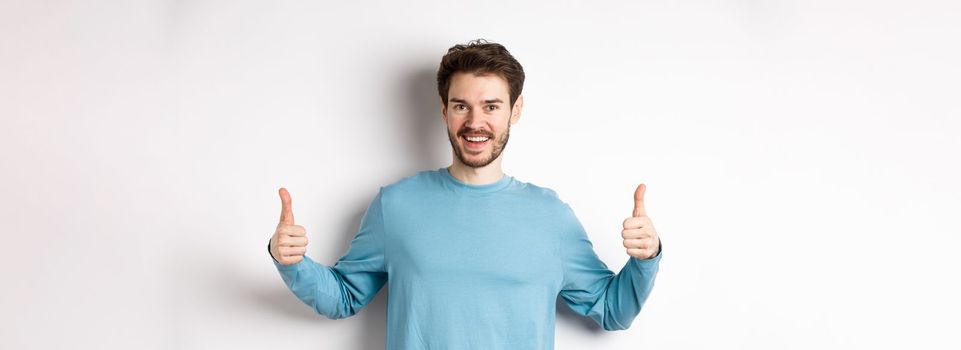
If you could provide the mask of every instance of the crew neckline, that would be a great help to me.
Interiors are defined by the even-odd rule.
[[[513,177],[506,174],[503,174],[500,179],[492,183],[479,185],[469,184],[462,182],[454,177],[449,171],[448,167],[442,167],[436,171],[441,174],[453,187],[467,192],[476,193],[489,193],[498,191],[505,188],[512,183]]]

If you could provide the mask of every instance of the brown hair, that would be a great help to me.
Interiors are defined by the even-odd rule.
[[[450,48],[441,61],[437,75],[438,90],[444,106],[447,107],[450,79],[455,73],[462,72],[478,75],[485,74],[496,74],[508,81],[510,98],[510,104],[512,108],[522,90],[525,76],[522,66],[508,51],[504,46],[482,39],[471,40],[468,44],[458,44]]]

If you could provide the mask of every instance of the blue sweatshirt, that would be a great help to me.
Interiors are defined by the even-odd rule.
[[[559,295],[575,313],[590,317],[606,330],[628,329],[651,291],[661,255],[645,260],[630,257],[616,276],[598,257],[583,228],[568,205],[560,200],[554,191],[519,181],[506,175],[494,183],[479,186],[462,183],[442,169],[422,172],[382,188],[365,212],[360,227],[347,252],[332,267],[317,263],[305,256],[301,262],[286,266],[273,261],[288,288],[301,300],[321,314],[332,319],[352,316],[370,302],[386,282],[388,286],[386,345],[388,349],[553,349],[556,299]]]

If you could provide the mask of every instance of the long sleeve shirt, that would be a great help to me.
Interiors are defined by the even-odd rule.
[[[653,286],[661,254],[645,260],[630,257],[616,275],[598,258],[583,228],[568,205],[560,200],[554,191],[517,180],[507,174],[495,183],[480,185],[463,184],[442,168],[422,172],[382,188],[368,207],[347,252],[332,267],[317,263],[308,257],[293,265],[274,263],[287,286],[298,298],[324,316],[334,319],[352,316],[371,301],[386,282],[388,286],[386,346],[391,349],[553,349],[556,300],[558,296],[575,312],[593,319],[605,330],[627,329],[641,309]]]

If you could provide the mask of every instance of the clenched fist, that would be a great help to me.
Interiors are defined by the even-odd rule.
[[[285,188],[280,188],[279,192],[282,204],[282,209],[279,223],[275,232],[271,238],[270,243],[270,252],[274,259],[284,265],[290,265],[302,261],[305,253],[308,242],[305,227],[294,224],[294,219],[291,207],[291,196]]]
[[[622,235],[624,239],[623,244],[627,251],[628,255],[640,259],[648,259],[654,257],[659,251],[660,246],[658,236],[649,217],[647,216],[644,204],[644,195],[646,188],[645,184],[640,184],[635,191],[634,198],[635,203],[632,217],[624,219]]]

